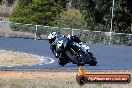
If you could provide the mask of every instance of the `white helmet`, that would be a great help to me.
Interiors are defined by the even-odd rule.
[[[55,37],[56,35],[57,37],[57,33],[55,32],[53,32],[48,35],[48,39],[51,39]]]

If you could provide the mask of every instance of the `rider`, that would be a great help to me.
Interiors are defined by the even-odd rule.
[[[82,42],[77,35],[70,36],[69,34],[68,36],[62,35],[57,35],[57,33],[55,32],[53,32],[48,35],[49,42],[51,45],[51,47],[50,47],[52,51],[55,55],[55,57],[58,57],[59,56],[58,53],[55,52],[56,48],[55,42],[59,40],[61,40],[65,38],[66,40],[67,38],[74,42],[79,43],[81,44]]]
[[[57,35],[57,33],[55,32],[53,32],[48,35],[49,43],[52,45],[50,47],[52,51],[55,55],[55,57],[59,57],[58,53],[56,53],[56,41],[61,40],[65,37],[66,38],[64,35]]]

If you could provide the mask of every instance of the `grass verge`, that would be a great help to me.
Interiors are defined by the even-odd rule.
[[[0,88],[130,88],[132,87],[132,83],[126,84],[86,84],[82,86],[79,86],[76,81],[76,76],[77,72],[53,72],[37,71],[0,71]],[[91,74],[95,73],[102,74],[106,73],[109,74],[113,73],[120,74],[132,74],[132,71],[87,71]]]
[[[19,65],[26,65],[30,64],[39,63],[40,61],[39,56],[35,55],[28,54],[17,52],[15,52],[2,50],[0,52],[0,67],[3,66],[12,66],[16,65],[14,66]]]

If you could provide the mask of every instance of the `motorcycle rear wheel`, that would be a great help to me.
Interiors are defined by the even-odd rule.
[[[97,61],[95,57],[93,57],[90,62],[89,65],[91,66],[95,66],[97,63]]]
[[[74,62],[72,63],[79,65],[77,66],[82,66],[86,64],[82,61],[84,60],[82,59],[81,61],[74,58],[72,54],[68,51],[65,52],[66,54],[69,58],[71,62]],[[82,55],[82,58],[83,58],[83,55],[82,53],[78,53]]]

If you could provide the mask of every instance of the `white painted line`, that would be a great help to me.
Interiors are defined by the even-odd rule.
[[[48,59],[52,60],[48,63],[54,63],[55,60],[51,58]]]
[[[43,59],[41,61],[45,64],[49,64],[54,63],[55,60],[53,58],[47,57],[42,56]]]

